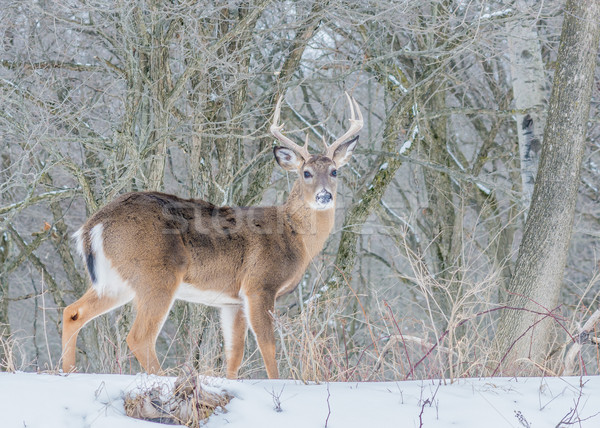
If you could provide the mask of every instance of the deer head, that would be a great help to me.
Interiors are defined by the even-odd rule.
[[[294,171],[298,173],[306,205],[317,210],[326,210],[334,207],[337,184],[337,170],[349,161],[358,141],[357,134],[363,126],[363,117],[357,102],[346,93],[351,113],[350,128],[330,145],[326,144],[324,137],[322,142],[325,148],[325,152],[317,155],[311,155],[308,150],[308,134],[303,146],[298,145],[281,133],[284,124],[279,125],[282,97],[278,101],[270,131],[283,146],[274,147],[274,155],[278,164],[287,171]]]

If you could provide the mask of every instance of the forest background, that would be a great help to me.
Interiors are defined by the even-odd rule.
[[[597,52],[600,10],[596,1],[382,0],[359,2],[339,0],[251,1],[134,0],[0,0],[0,30],[0,353],[2,370],[53,370],[60,366],[61,309],[83,294],[88,285],[71,237],[88,216],[125,191],[155,189],[223,205],[281,204],[295,178],[275,166],[268,127],[278,97],[285,95],[282,117],[289,135],[301,141],[307,133],[315,150],[322,138],[333,139],[348,126],[344,90],[357,99],[366,119],[353,160],[341,173],[334,233],[305,275],[296,292],[277,302],[276,318],[280,375],[305,380],[375,380],[472,377],[502,374],[599,374],[600,364],[594,324],[598,318],[599,132]],[[206,374],[224,375],[224,359],[217,312],[211,308],[177,302],[158,340],[158,351],[165,367],[191,366]],[[128,306],[93,321],[80,335],[78,362],[84,371],[131,373],[140,370],[124,341],[135,310]],[[241,377],[265,376],[254,340],[249,340]],[[569,193],[565,203],[543,192],[544,176]],[[538,273],[522,267],[541,258],[556,269],[538,264]],[[540,208],[544,201],[559,212],[556,216]],[[535,231],[546,231],[546,237],[523,239]],[[567,139],[559,126],[579,131]],[[584,82],[581,92],[566,85],[574,81]],[[576,108],[560,106],[559,101],[572,101]],[[575,70],[570,79],[559,70]]]

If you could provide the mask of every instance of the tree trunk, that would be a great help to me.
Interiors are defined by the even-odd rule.
[[[544,105],[545,87],[545,78],[539,38],[535,26],[535,22],[520,20],[514,25],[510,25],[508,35],[511,70],[511,79],[516,109],[523,110],[533,110],[526,114],[516,114],[522,182],[522,201],[525,208],[529,207],[531,200],[539,158],[541,131],[544,127],[545,119],[545,112],[540,109]],[[525,0],[518,0],[517,7],[524,11],[527,7]]]
[[[495,341],[501,371],[505,374],[539,374],[539,368],[544,366],[554,324],[549,313],[557,307],[572,229],[577,192],[580,182],[580,172],[600,31],[600,3],[596,0],[569,0],[566,6],[557,63],[540,161],[530,209],[506,304],[510,309],[504,310],[501,316]]]
[[[405,115],[403,109],[404,104],[398,102],[395,108],[389,112],[385,122],[382,147],[384,154],[379,157],[376,164],[380,166],[370,182],[366,182],[357,197],[358,201],[349,210],[345,217],[342,228],[342,232],[335,262],[335,269],[321,291],[334,290],[345,284],[350,283],[357,256],[357,243],[363,226],[367,219],[381,199],[402,164],[403,160],[395,154]]]

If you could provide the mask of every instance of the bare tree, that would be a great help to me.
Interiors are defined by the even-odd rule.
[[[595,1],[567,1],[554,81],[538,174],[536,180],[530,210],[509,291],[506,304],[508,308],[502,313],[495,339],[500,361],[505,373],[523,372],[528,373],[539,373],[540,367],[544,367],[554,325],[553,318],[558,316],[557,308],[572,231],[586,133],[593,79],[600,37],[600,4]]]
[[[546,97],[545,88],[546,81],[543,67],[541,46],[535,25],[535,21],[526,21],[522,20],[515,23],[508,28],[512,85],[516,109],[528,111],[528,114],[519,113],[515,115],[519,144],[519,150],[523,191],[523,207],[529,207],[533,191],[541,143],[541,135],[545,122],[544,102]],[[520,0],[515,3],[519,10],[525,11],[536,3]]]

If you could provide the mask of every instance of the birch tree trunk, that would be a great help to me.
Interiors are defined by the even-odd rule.
[[[541,141],[541,133],[544,128],[545,120],[545,113],[542,109],[546,95],[544,70],[541,53],[540,41],[536,29],[534,20],[518,20],[516,24],[508,24],[508,38],[511,72],[511,80],[516,110],[533,110],[526,114],[515,114],[518,135],[524,208],[528,208],[531,201],[539,158],[539,153]],[[519,0],[516,7],[521,11],[525,11],[527,7],[527,0]]]
[[[530,209],[506,304],[515,310],[507,309],[502,312],[495,340],[496,349],[503,374],[539,374],[539,368],[546,365],[545,360],[554,324],[549,313],[557,307],[571,235],[577,193],[580,182],[580,173],[600,31],[600,3],[596,0],[569,0],[565,8],[563,25],[543,146]]]

